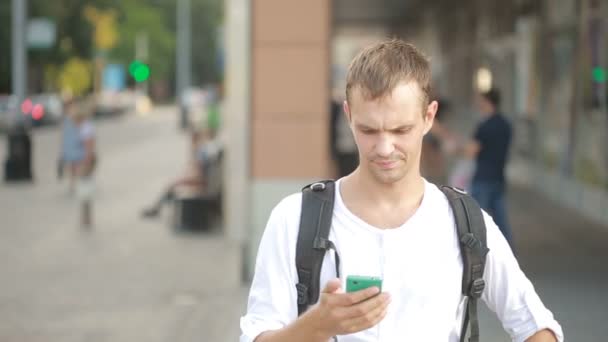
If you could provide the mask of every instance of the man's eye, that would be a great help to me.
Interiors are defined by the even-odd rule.
[[[406,134],[410,132],[411,130],[411,128],[402,128],[404,129],[399,129],[394,131],[395,134]]]

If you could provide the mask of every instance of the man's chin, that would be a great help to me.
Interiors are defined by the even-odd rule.
[[[385,171],[383,170],[376,170],[373,174],[373,175],[377,182],[378,182],[385,185],[390,185],[398,182],[404,178],[405,174],[396,170]]]

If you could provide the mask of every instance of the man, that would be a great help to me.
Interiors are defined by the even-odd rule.
[[[221,152],[221,148],[216,140],[215,131],[207,128],[199,130],[194,130],[191,135],[191,156],[192,160],[189,163],[187,172],[171,182],[167,188],[156,202],[142,211],[143,218],[155,218],[159,216],[164,205],[173,201],[176,197],[178,190],[185,188],[195,190],[201,193],[209,193],[217,188],[218,184],[210,184],[210,176],[212,164],[217,163]]]
[[[322,291],[318,303],[298,317],[295,256],[302,197],[300,193],[289,196],[279,203],[272,212],[261,241],[246,314],[241,320],[241,342],[304,341],[327,341],[334,337],[339,341],[458,341],[463,317],[464,298],[460,292],[463,269],[453,215],[446,198],[440,190],[420,176],[420,156],[423,137],[431,128],[438,104],[428,98],[430,75],[429,62],[415,47],[398,40],[392,40],[368,47],[356,57],[349,68],[344,109],[358,148],[360,164],[354,172],[336,181],[335,200],[330,237],[340,257],[339,274],[383,277],[382,293],[375,287],[345,294],[343,282],[335,277],[337,258],[331,253],[325,254],[320,281]],[[482,298],[497,315],[514,341],[563,341],[561,328],[539,299],[530,282],[521,271],[507,243],[490,217],[485,215],[488,252],[484,277],[486,285]]]
[[[467,145],[465,153],[468,158],[475,160],[475,169],[471,186],[471,194],[476,199],[480,206],[490,214],[509,243],[512,244],[512,236],[507,217],[505,201],[505,177],[504,172],[511,140],[512,132],[511,126],[507,119],[497,110],[500,103],[500,93],[495,88],[481,94],[478,100],[478,106],[483,119],[477,127],[472,141]]]

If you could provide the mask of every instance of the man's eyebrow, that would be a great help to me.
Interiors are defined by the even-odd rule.
[[[388,129],[392,131],[393,131],[409,129],[413,127],[415,125],[411,124],[404,124],[396,127]]]
[[[413,124],[405,124],[394,127],[386,129],[392,131],[393,131],[409,129],[413,127],[415,125]],[[362,123],[357,123],[354,125],[358,128],[363,129],[373,130],[377,130],[377,128],[372,127]]]

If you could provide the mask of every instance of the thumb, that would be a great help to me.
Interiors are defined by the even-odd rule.
[[[334,293],[339,292],[339,291],[341,288],[341,283],[340,279],[336,278],[335,278],[331,280],[325,285],[325,287],[322,292],[325,293]]]

